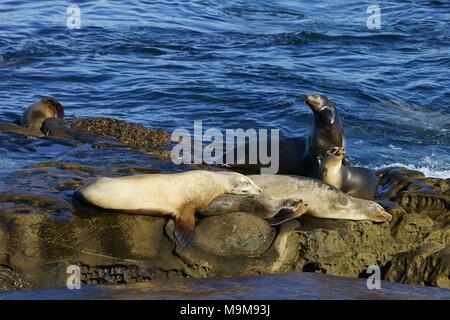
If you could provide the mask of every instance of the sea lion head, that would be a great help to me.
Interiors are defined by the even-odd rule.
[[[369,206],[368,210],[369,219],[375,222],[391,222],[392,220],[392,215],[387,212],[382,206],[377,203],[370,201],[368,206]]]
[[[329,126],[333,124],[336,118],[335,105],[328,97],[321,95],[305,95],[304,98],[305,102],[310,108],[314,113],[316,121],[320,121],[324,125]]]
[[[262,189],[255,184],[252,180],[244,175],[238,173],[232,172],[221,172],[221,174],[226,176],[229,182],[229,186],[230,188],[229,193],[233,194],[242,195],[256,195],[261,193]]]
[[[63,119],[65,115],[64,108],[56,99],[49,97],[44,97],[40,102],[41,104],[46,105],[54,112],[54,117],[57,118]]]

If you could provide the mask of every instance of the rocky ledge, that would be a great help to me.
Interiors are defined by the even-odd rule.
[[[72,206],[70,200],[74,189],[100,176],[117,176],[136,173],[170,172],[192,168],[175,166],[167,160],[114,144],[99,147],[64,143],[64,149],[49,161],[40,161],[3,177],[0,187],[0,290],[36,288],[65,285],[68,276],[66,270],[69,265],[79,265],[82,282],[88,284],[100,283],[109,284],[134,283],[174,277],[232,276],[289,272],[293,271],[314,272],[350,277],[368,277],[366,270],[373,265],[380,266],[382,278],[390,281],[450,288],[450,271],[449,180],[425,178],[422,173],[401,168],[389,168],[379,172],[383,188],[378,201],[394,216],[390,223],[325,219],[304,216],[276,227],[270,227],[266,220],[244,211],[212,216],[198,216],[195,242],[192,250],[184,251],[177,247],[172,235],[173,222],[164,218],[118,214],[84,212]],[[43,138],[29,142],[22,141],[30,151],[47,160],[49,148],[56,148],[62,144],[60,139]]]

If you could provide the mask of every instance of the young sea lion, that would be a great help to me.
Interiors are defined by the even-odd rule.
[[[260,193],[261,189],[248,177],[234,172],[218,172],[195,170],[181,173],[169,174],[158,174],[140,175],[115,178],[101,178],[77,189],[73,196],[73,201],[76,206],[82,207],[86,205],[99,209],[124,213],[172,217],[175,221],[174,235],[180,245],[187,250],[191,247],[195,233],[195,213],[204,210],[213,199],[220,195],[228,193],[242,195],[252,195]]]
[[[379,182],[375,172],[369,169],[360,167],[345,167],[342,162],[345,156],[346,152],[345,148],[339,147],[333,147],[328,150],[323,160],[321,171],[321,177],[324,182],[333,186],[352,196],[369,200],[374,200]]]
[[[262,190],[261,194],[247,197],[232,195],[223,195],[215,198],[201,214],[209,216],[234,212],[244,212],[254,214],[267,220],[270,225],[278,225],[303,215],[307,215],[322,218],[357,220],[371,220],[375,222],[390,221],[393,217],[378,204],[374,202],[349,196],[340,190],[319,180],[298,176],[272,175],[255,175],[250,177]]]
[[[308,206],[300,199],[291,198],[279,199],[272,198],[268,195],[263,196],[259,195],[244,196],[240,196],[229,194],[224,194],[214,199],[204,210],[199,213],[203,216],[210,216],[221,215],[234,212],[241,212],[250,213],[265,219],[273,218],[276,214],[278,216],[287,214],[300,216],[308,211]]]
[[[307,136],[291,138],[281,139],[279,143],[279,167],[278,174],[290,174],[306,176],[316,178],[320,178],[320,168],[321,160],[328,149],[334,146],[345,146],[345,139],[341,121],[334,103],[328,97],[321,95],[305,95],[303,99],[313,112],[314,116],[314,123],[311,133]],[[250,146],[250,144],[258,144],[258,142],[252,142],[245,144],[245,150],[244,159],[237,154],[238,147],[234,149],[234,160],[233,164],[228,163],[226,166],[236,171],[248,173],[258,173],[262,165],[259,158],[255,164],[249,163],[249,150],[258,150],[259,146]],[[225,154],[222,161],[225,165],[228,156]],[[272,149],[269,141],[268,146],[268,150]]]

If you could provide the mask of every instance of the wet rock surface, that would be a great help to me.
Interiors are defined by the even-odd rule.
[[[80,290],[69,290],[65,287],[61,287],[27,291],[17,291],[0,293],[0,299],[115,299],[161,299],[204,300],[208,299],[233,300],[299,300],[308,300],[327,299],[340,300],[359,299],[384,300],[388,299],[441,300],[450,300],[449,291],[445,289],[412,285],[404,285],[387,281],[381,281],[381,290],[368,290],[365,279],[332,276],[318,273],[295,272],[281,274],[258,276],[253,276],[202,278],[179,278],[154,280],[147,282],[132,284],[106,285],[82,285]],[[179,312],[175,309],[172,318],[176,318]],[[170,309],[166,315],[170,317]]]
[[[450,185],[448,179],[428,178],[421,172],[400,167],[393,167],[380,170],[377,173],[380,179],[381,191],[377,198],[395,202],[401,206],[405,211],[409,212],[424,213],[430,215],[439,215],[443,212],[447,214],[450,209]]]
[[[29,279],[26,277],[14,271],[9,268],[2,266],[0,266],[0,292],[15,290],[23,290],[32,289],[33,287]]]
[[[129,123],[125,121],[108,118],[81,118],[70,121],[71,128],[76,131],[85,133],[97,136],[108,137],[115,139],[126,145],[132,146],[140,151],[151,152],[161,151],[170,143],[170,135],[164,130],[149,129],[137,124]]]
[[[192,251],[182,251],[173,239],[173,220],[156,217],[119,214],[85,212],[72,206],[71,195],[76,188],[100,176],[114,177],[132,174],[181,171],[194,168],[175,165],[157,155],[139,152],[140,146],[130,149],[128,145],[82,143],[52,138],[29,139],[18,137],[14,134],[1,134],[11,152],[29,153],[30,165],[1,176],[0,191],[0,267],[0,290],[64,286],[68,276],[65,269],[70,265],[79,265],[83,284],[127,284],[172,278],[250,275],[298,271],[324,273],[349,277],[367,277],[366,270],[371,265],[380,265],[383,279],[396,282],[449,288],[449,251],[450,233],[448,203],[449,190],[447,180],[425,178],[423,174],[396,168],[381,174],[384,193],[378,200],[394,217],[390,223],[326,219],[304,216],[276,227],[270,227],[263,218],[242,211],[218,215],[198,216],[195,242]],[[280,191],[280,195],[295,194],[295,190]],[[144,144],[142,148],[148,151],[152,147]],[[155,150],[160,150],[160,145],[155,141]]]

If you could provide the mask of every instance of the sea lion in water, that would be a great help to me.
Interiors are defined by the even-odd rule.
[[[21,118],[20,123],[21,126],[27,128],[34,128],[40,130],[44,121],[45,120],[51,118],[60,119],[64,119],[64,109],[62,105],[55,99],[50,97],[45,97],[38,102],[28,107],[24,112]]]
[[[303,99],[313,112],[314,118],[314,123],[311,133],[307,136],[291,138],[281,139],[279,143],[279,165],[278,174],[289,174],[306,176],[316,178],[320,178],[320,167],[322,158],[328,149],[335,146],[345,146],[345,139],[341,121],[335,105],[330,99],[322,95],[305,95]],[[224,155],[222,162],[228,167],[239,172],[252,173],[258,173],[262,165],[259,158],[255,164],[249,162],[249,150],[259,150],[259,142],[250,142],[245,145],[245,154],[241,155],[237,154],[238,147],[234,149],[234,160],[233,164],[226,164],[227,154]],[[270,143],[268,143],[268,150],[271,149]],[[249,144],[257,144],[252,146]]]
[[[266,202],[269,201],[275,204],[284,199],[302,199],[304,205],[300,207],[300,210],[282,210],[276,215],[268,220],[270,225],[277,225],[301,216],[302,214],[322,218],[342,219],[353,220],[370,220],[376,222],[390,221],[393,217],[384,210],[382,206],[372,201],[356,198],[348,195],[334,187],[315,179],[297,176],[275,175],[250,175],[251,180],[262,188],[262,192],[256,196],[247,198],[232,195],[222,196],[214,199],[208,207],[204,211],[210,213],[211,209],[223,207],[223,214],[232,202],[229,211],[235,211],[235,208],[251,208],[247,213],[252,213],[258,206],[254,203],[255,201],[262,202],[262,206],[267,206]]]
[[[111,211],[136,214],[172,217],[175,221],[174,235],[180,245],[187,250],[191,247],[195,233],[195,213],[204,210],[213,199],[223,194],[228,193],[240,195],[249,195],[258,194],[261,190],[249,177],[233,172],[218,172],[196,170],[181,173],[140,175],[114,178],[101,178],[77,189],[72,197],[75,205],[82,208],[86,206]]]
[[[339,147],[333,147],[328,150],[323,160],[321,171],[321,176],[323,181],[335,187],[352,196],[369,200],[371,200],[375,198],[379,182],[375,172],[369,169],[360,167],[347,167],[342,164],[342,162],[345,156],[346,152],[345,148]]]
[[[46,119],[57,119],[60,121],[64,121],[64,108],[56,99],[49,97],[44,97],[39,101],[28,107],[24,112],[21,118],[14,123],[0,123],[0,130],[34,136],[41,136],[44,134],[41,130],[43,124]]]

